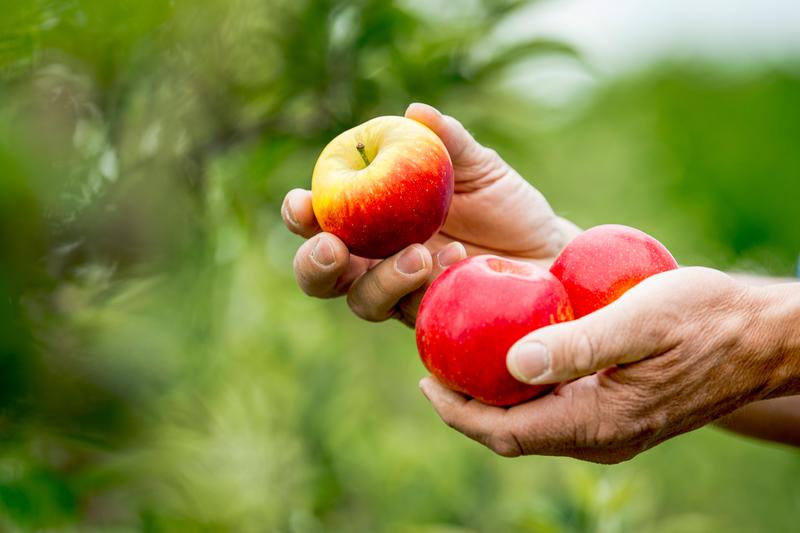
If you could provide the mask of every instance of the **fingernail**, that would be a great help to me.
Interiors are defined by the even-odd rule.
[[[399,272],[408,275],[414,274],[422,270],[425,266],[425,262],[421,252],[417,246],[405,250],[398,258],[396,262],[396,267]]]
[[[508,365],[509,369],[514,376],[524,382],[531,384],[538,384],[540,379],[546,376],[549,372],[551,359],[549,349],[542,342],[532,341],[518,344],[513,347],[508,354]]]
[[[465,254],[463,247],[460,243],[455,242],[449,244],[437,253],[437,262],[440,267],[444,268],[450,266],[463,259]]]
[[[335,253],[333,247],[327,238],[321,236],[318,240],[311,253],[312,260],[322,267],[327,267],[331,265],[335,262]]]
[[[282,210],[286,219],[294,226],[299,226],[299,224],[293,213],[290,203],[289,197],[287,196],[284,201],[282,206]]]

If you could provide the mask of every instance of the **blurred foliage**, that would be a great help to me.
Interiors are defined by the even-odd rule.
[[[384,531],[411,532],[500,531],[791,531],[800,494],[798,455],[708,430],[678,439],[619,467],[607,468],[547,457],[504,461],[442,426],[414,387],[423,370],[416,357],[411,333],[398,324],[364,324],[349,315],[342,302],[317,302],[301,296],[291,277],[291,255],[300,241],[283,230],[277,217],[282,196],[290,187],[307,186],[314,159],[326,142],[343,129],[378,114],[400,114],[409,101],[427,101],[457,116],[543,190],[559,210],[584,225],[613,221],[636,225],[659,236],[683,261],[788,273],[800,247],[796,200],[800,195],[800,80],[796,69],[753,71],[710,65],[668,65],[597,88],[565,108],[548,108],[501,83],[508,68],[539,54],[575,56],[568,45],[539,38],[500,48],[490,38],[526,1],[431,2],[304,0],[235,0],[107,2],[100,0],[0,0],[0,477],[0,529],[10,531]]]

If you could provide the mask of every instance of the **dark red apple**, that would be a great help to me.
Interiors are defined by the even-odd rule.
[[[658,273],[679,267],[670,252],[656,239],[637,229],[621,225],[600,225],[587,230],[574,239],[564,248],[551,267],[550,272],[561,281],[571,301],[576,319],[605,306],[617,299],[628,290],[643,280]]]
[[[565,290],[559,281],[547,271],[534,265],[483,254],[466,259],[450,267],[432,283],[422,301],[416,322],[417,346],[424,365],[437,379],[447,386],[491,405],[505,406],[520,403],[542,393],[547,387],[526,385],[513,378],[506,369],[506,354],[510,347],[523,336],[540,327],[572,319],[573,312]]]

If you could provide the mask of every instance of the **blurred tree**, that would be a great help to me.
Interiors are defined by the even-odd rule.
[[[101,0],[0,0],[0,483],[0,526],[3,530],[298,531],[657,531],[758,526],[763,518],[746,514],[756,507],[769,516],[770,531],[794,524],[775,510],[797,498],[795,456],[765,454],[724,441],[702,440],[694,467],[710,464],[705,481],[675,479],[671,450],[692,450],[667,446],[615,471],[554,460],[503,462],[442,427],[412,386],[421,372],[410,333],[396,325],[366,325],[350,317],[338,302],[319,303],[301,296],[291,280],[290,259],[298,241],[281,228],[276,211],[286,189],[307,185],[314,159],[327,141],[343,129],[378,114],[400,114],[409,101],[424,100],[456,114],[583,224],[615,219],[654,230],[682,256],[732,264],[744,254],[784,269],[798,235],[788,216],[797,191],[796,77],[778,73],[717,84],[716,73],[665,69],[601,89],[584,113],[549,130],[534,121],[548,111],[502,85],[505,70],[538,54],[575,55],[568,45],[539,38],[499,47],[491,37],[530,1],[411,2],[368,0],[233,0],[109,2]],[[714,446],[743,463],[766,460],[775,487],[759,500],[724,464],[702,454]],[[696,513],[691,502],[707,497],[711,516]],[[723,480],[729,499],[709,500]]]

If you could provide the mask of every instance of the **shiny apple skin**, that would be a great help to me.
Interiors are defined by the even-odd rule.
[[[565,290],[559,281],[546,270],[529,263],[523,263],[489,255],[468,258],[450,267],[431,284],[422,301],[416,323],[417,346],[424,366],[444,385],[491,405],[508,406],[526,401],[546,391],[550,387],[526,385],[513,378],[506,368],[506,352],[520,338],[538,328],[573,319],[573,312]]]
[[[562,282],[572,303],[576,318],[584,316],[613,302],[628,290],[646,278],[662,272],[678,268],[677,263],[669,251],[655,238],[637,229],[621,225],[608,224],[594,227],[580,234],[565,247],[551,266],[550,272]]]
[[[444,223],[453,194],[453,167],[447,150],[437,135],[421,123],[404,117],[387,116],[375,118],[337,136],[321,153],[314,170],[312,180],[312,206],[322,229],[340,237],[354,255],[371,258],[385,258],[414,243],[423,243],[439,230]],[[366,165],[357,149],[359,142],[363,145],[370,164]]]

